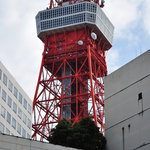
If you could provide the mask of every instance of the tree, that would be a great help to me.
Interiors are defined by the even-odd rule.
[[[105,149],[106,140],[104,136],[99,132],[99,128],[95,125],[94,121],[92,120],[88,117],[81,119],[81,121],[74,127],[74,131],[72,136],[72,140],[74,144],[73,146],[77,148],[79,148],[87,150],[101,150]]]
[[[49,136],[48,141],[51,143],[60,145],[65,146],[69,146],[67,140],[68,142],[68,137],[69,139],[72,133],[73,129],[71,122],[65,119],[62,119],[56,126],[56,127],[51,130],[52,136]]]
[[[52,130],[52,138],[51,136],[49,142],[55,144],[77,148],[83,149],[86,150],[103,150],[105,149],[106,141],[105,137],[99,132],[99,128],[97,127],[96,126],[93,120],[92,120],[88,117],[82,119],[80,119],[82,120],[74,125],[76,126],[72,127],[72,123],[65,119],[61,120],[59,124],[57,125],[55,129]]]

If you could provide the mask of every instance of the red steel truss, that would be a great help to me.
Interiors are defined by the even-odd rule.
[[[101,133],[104,133],[104,127],[105,129],[104,120],[104,78],[107,74],[107,69],[105,59],[105,42],[100,39],[94,40],[91,37],[92,30],[86,27],[78,30],[76,28],[72,31],[65,31],[61,33],[54,34],[47,36],[45,36],[44,49],[42,61],[39,76],[34,99],[33,103],[34,121],[32,126],[34,132],[32,136],[35,140],[39,134],[40,140],[47,139],[51,134],[51,130],[62,118],[66,118],[71,121],[73,125],[83,117],[88,116],[94,120],[96,125],[100,128]]]
[[[50,0],[50,3],[49,8],[51,9],[55,7],[56,6],[62,6],[63,1],[64,2],[68,2],[67,1],[69,2],[69,5],[79,2],[82,2],[82,0],[54,0]],[[93,2],[98,4],[102,9],[104,6],[105,1],[103,0],[83,0],[86,1]]]

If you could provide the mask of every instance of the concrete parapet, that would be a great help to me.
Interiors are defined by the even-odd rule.
[[[27,139],[23,138],[10,135],[0,134],[0,150],[78,150],[74,148],[65,147],[57,145],[55,145],[43,142],[36,141],[29,139]]]

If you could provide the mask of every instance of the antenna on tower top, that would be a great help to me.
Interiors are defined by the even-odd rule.
[[[86,1],[93,2],[97,3],[102,9],[104,6],[105,0],[50,0],[50,4],[49,7],[51,10],[54,6],[55,4],[56,8],[58,6],[63,6],[70,5],[76,3]]]

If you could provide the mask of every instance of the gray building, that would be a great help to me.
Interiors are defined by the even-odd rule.
[[[13,77],[9,72],[0,61],[0,132],[7,134],[9,134],[26,138],[30,138],[31,137],[32,115],[32,101],[24,91]]]
[[[107,150],[150,150],[150,50],[149,50],[143,54],[122,67],[109,75],[105,79],[105,104],[106,128]]]
[[[67,147],[66,147],[58,145],[51,144],[37,141],[33,140],[26,139],[24,138],[18,137],[2,134],[0,132],[0,150],[76,150],[78,149]]]

